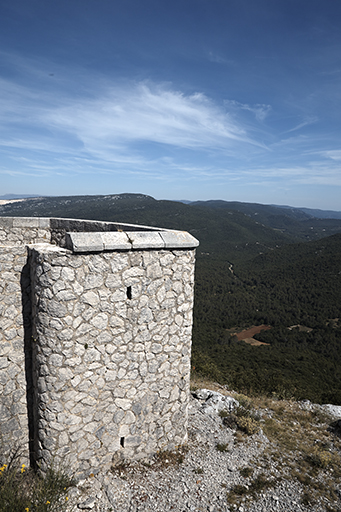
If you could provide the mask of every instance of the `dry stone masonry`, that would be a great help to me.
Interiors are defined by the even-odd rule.
[[[17,445],[26,446],[27,456],[43,470],[53,459],[55,463],[64,462],[81,477],[97,472],[125,459],[142,459],[162,449],[172,449],[186,441],[187,430],[195,252],[198,241],[187,233],[133,225],[66,219],[0,217],[0,351],[1,441],[4,449]]]

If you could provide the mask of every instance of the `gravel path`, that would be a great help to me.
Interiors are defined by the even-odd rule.
[[[276,466],[258,468],[256,462],[262,460],[262,454],[270,444],[262,432],[245,438],[244,442],[237,442],[234,431],[224,426],[221,419],[217,414],[207,415],[200,410],[200,401],[191,397],[189,413],[189,438],[186,454],[153,459],[150,464],[135,463],[105,474],[99,474],[82,482],[70,492],[70,504],[77,510],[91,510],[95,512],[184,512],[192,511],[201,512],[270,512],[308,512],[341,511],[341,503],[327,503],[325,498],[321,498],[321,502],[315,505],[303,506],[302,501],[304,489],[300,484],[284,479],[276,479]],[[246,498],[239,497],[237,504],[228,503],[228,491],[235,485],[251,486],[251,479],[241,475],[240,470],[250,466],[254,468],[252,481],[262,472],[272,483],[271,487]],[[216,446],[219,442],[226,451],[219,451]]]

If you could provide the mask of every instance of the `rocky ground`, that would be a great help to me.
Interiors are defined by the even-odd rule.
[[[236,429],[225,426],[223,418],[216,412],[223,407],[231,410],[234,407],[233,399],[228,398],[225,404],[218,397],[212,407],[207,400],[207,393],[198,393],[199,399],[192,396],[189,409],[189,437],[187,448],[174,454],[164,453],[145,463],[123,465],[106,474],[99,474],[79,483],[77,488],[70,489],[69,497],[70,506],[73,510],[92,510],[93,512],[336,512],[341,510],[341,500],[337,488],[338,485],[335,478],[335,491],[332,498],[323,491],[323,485],[317,499],[314,489],[313,492],[306,482],[300,483],[297,478],[291,478],[287,469],[284,469],[286,453],[277,453],[276,458],[268,456],[271,441],[264,435],[263,428],[251,435],[237,433]],[[333,468],[323,468],[317,475],[317,479],[333,478]],[[263,410],[260,417],[271,413]],[[314,500],[310,500],[310,493],[315,493]]]

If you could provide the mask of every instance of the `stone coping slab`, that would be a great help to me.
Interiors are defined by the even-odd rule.
[[[74,232],[66,234],[66,247],[75,253],[90,252],[95,252],[119,250],[163,249],[186,249],[198,247],[199,243],[193,236],[186,232],[166,232],[158,231],[146,232],[128,231],[126,232],[114,232],[76,233]]]
[[[160,228],[156,227],[116,222],[83,219],[44,217],[12,217],[0,216],[0,228],[26,228],[57,229],[65,229],[66,231],[87,232],[99,231],[104,232],[119,231],[137,231],[141,232],[150,231],[160,231]],[[171,231],[165,228],[162,228],[162,231]]]
[[[76,253],[121,250],[158,249],[188,249],[197,247],[199,243],[194,237],[187,232],[140,225],[92,220],[46,217],[0,217],[0,229],[9,230],[13,228],[30,229],[44,229],[52,232],[65,232],[66,241],[66,247]],[[57,245],[61,242],[54,240]]]

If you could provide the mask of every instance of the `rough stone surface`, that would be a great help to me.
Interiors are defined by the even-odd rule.
[[[200,400],[202,400],[201,409],[203,413],[215,416],[217,414],[221,411],[227,411],[231,412],[239,406],[239,402],[231,396],[226,396],[218,392],[206,389],[202,389],[195,392],[195,397]]]
[[[31,457],[43,470],[50,461],[67,463],[70,469],[83,477],[123,460],[146,459],[160,449],[172,449],[186,442],[194,277],[194,251],[197,241],[188,234],[185,245],[166,248],[159,231],[143,229],[129,225],[126,236],[121,225],[68,219],[40,219],[0,218],[0,358],[1,434],[5,445],[19,444],[30,448]],[[129,250],[122,249],[123,235],[131,241]]]

